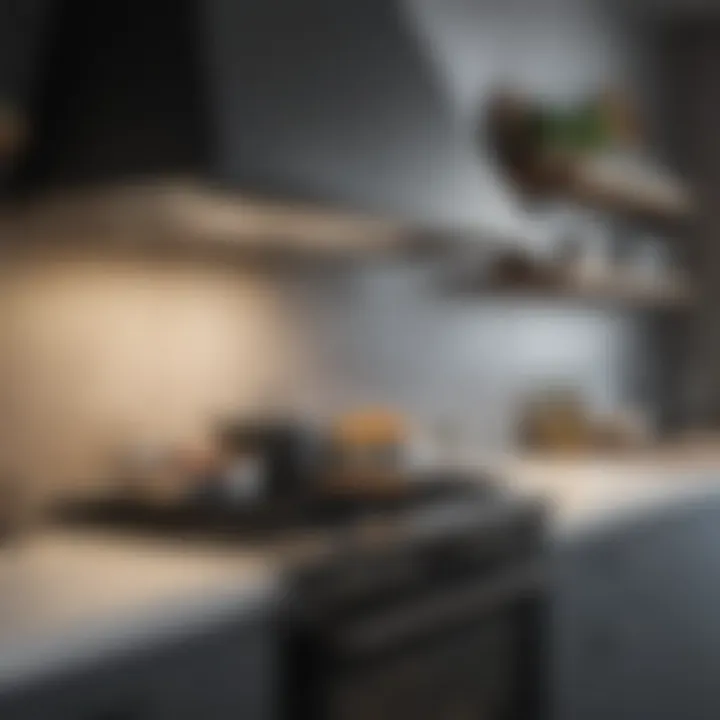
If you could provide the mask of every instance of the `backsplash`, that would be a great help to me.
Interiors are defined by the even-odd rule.
[[[430,423],[448,419],[459,421],[479,445],[504,445],[511,441],[516,405],[527,393],[550,382],[565,381],[580,389],[597,410],[616,407],[632,390],[631,362],[628,357],[636,331],[631,317],[549,303],[545,305],[516,301],[459,298],[443,294],[438,274],[431,271],[386,269],[361,274],[341,287],[318,289],[306,295],[306,336],[315,352],[304,376],[317,397],[326,396],[334,405],[362,402],[395,403]]]
[[[632,329],[629,319],[585,311],[461,302],[439,296],[429,273],[418,270],[375,270],[344,277],[281,278],[207,263],[110,257],[47,250],[22,259],[7,257],[3,260],[1,333],[3,386],[2,465],[53,488],[102,479],[118,451],[137,440],[171,444],[200,438],[213,420],[223,413],[283,405],[325,416],[357,403],[392,403],[413,414],[423,423],[454,420],[465,428],[467,438],[480,447],[498,448],[510,442],[515,403],[528,390],[549,379],[569,379],[601,409],[621,402],[627,377],[627,348]]]
[[[293,365],[285,343],[287,323],[274,292],[260,279],[220,268],[192,264],[65,255],[48,251],[43,257],[3,262],[2,303],[3,437],[2,448],[9,465],[40,481],[50,477],[63,483],[96,475],[122,443],[143,440],[165,443],[194,437],[218,412],[263,404],[267,390],[276,387],[284,368]]]

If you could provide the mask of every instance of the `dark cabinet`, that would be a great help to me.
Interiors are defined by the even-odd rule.
[[[558,549],[555,613],[555,716],[561,720],[634,720],[641,718],[711,720],[720,716],[720,692],[715,678],[720,661],[720,623],[716,620],[720,593],[720,501],[710,495],[702,501],[688,501],[599,531],[582,538],[573,538]]]
[[[54,677],[7,696],[0,696],[0,716],[5,720],[211,720],[274,720],[277,678],[275,632],[272,622],[254,618],[223,625],[180,641],[164,642],[161,646],[138,651],[110,661],[98,661],[78,670]]]

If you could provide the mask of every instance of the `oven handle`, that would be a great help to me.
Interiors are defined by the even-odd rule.
[[[546,586],[547,568],[542,562],[536,561],[521,566],[491,579],[486,578],[460,588],[443,592],[441,596],[406,604],[352,623],[338,630],[334,637],[334,646],[345,655],[357,656],[380,652],[395,647],[415,638],[441,630],[446,626],[457,624],[485,615],[508,603],[541,594]]]

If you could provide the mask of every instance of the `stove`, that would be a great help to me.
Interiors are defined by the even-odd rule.
[[[286,686],[285,717],[294,720],[384,720],[470,718],[480,720],[528,720],[545,717],[547,646],[546,618],[548,606],[544,508],[536,502],[498,495],[478,500],[452,498],[397,513],[391,519],[381,516],[359,522],[347,543],[319,562],[298,568],[288,600]]]
[[[475,478],[448,476],[416,482],[404,496],[381,499],[311,497],[293,505],[256,508],[180,506],[160,508],[116,500],[66,508],[62,521],[130,531],[254,544],[267,551],[283,547],[288,590],[282,622],[284,720],[533,720],[546,715],[547,621],[548,594],[545,549],[545,509],[540,503],[514,496],[493,483]]]

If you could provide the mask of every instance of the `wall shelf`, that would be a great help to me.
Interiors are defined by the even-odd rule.
[[[444,252],[441,236],[393,219],[380,218],[308,205],[286,203],[248,196],[191,179],[164,178],[155,181],[70,190],[34,200],[26,205],[15,205],[3,208],[2,227],[4,237],[19,237],[23,244],[44,242],[95,245],[147,252],[212,254],[219,253],[241,260],[268,262],[288,266],[330,265],[431,255]]]
[[[50,242],[57,249],[68,246],[135,252],[169,258],[186,256],[205,257],[219,255],[233,262],[252,263],[295,271],[334,270],[376,262],[406,261],[421,258],[461,264],[463,275],[448,284],[450,292],[503,299],[552,300],[653,309],[679,309],[691,307],[695,298],[687,281],[679,279],[651,282],[619,273],[590,281],[564,277],[557,269],[545,268],[542,282],[488,283],[473,267],[480,254],[507,249],[510,239],[464,230],[419,225],[251,198],[186,180],[170,180],[156,183],[72,191],[18,209],[6,217],[2,227],[5,238],[14,236],[8,230],[15,227],[20,251]]]
[[[643,310],[689,310],[694,306],[695,296],[689,284],[683,280],[671,280],[647,282],[636,279],[609,276],[583,281],[569,279],[540,284],[506,283],[489,282],[481,278],[462,278],[449,284],[449,291],[452,295],[497,300],[544,302],[549,301],[564,301],[594,306],[604,306]]]
[[[584,173],[579,168],[569,181],[565,189],[567,197],[584,206],[643,223],[662,226],[681,226],[691,221],[694,216],[694,206],[689,194],[678,181],[672,180],[664,187],[623,182],[618,178],[602,178]]]
[[[594,110],[594,124],[605,126],[605,144],[584,146],[565,137],[565,145],[546,128],[544,133],[540,128],[552,121],[552,108],[549,117],[541,118],[549,111],[521,96],[498,95],[489,106],[487,129],[488,140],[505,174],[521,196],[538,200],[564,200],[619,216],[654,224],[676,225],[687,223],[695,214],[695,201],[691,189],[683,180],[659,165],[637,149],[643,145],[637,137],[630,141],[621,135],[613,138],[611,126],[618,107],[607,107],[604,112],[599,104]],[[556,116],[554,121],[556,125],[562,121]]]

